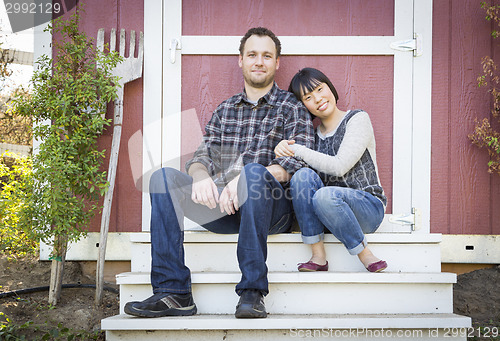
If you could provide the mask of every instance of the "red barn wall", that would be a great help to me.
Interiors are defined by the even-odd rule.
[[[432,111],[431,220],[431,232],[450,234],[500,234],[500,176],[487,174],[488,155],[486,151],[473,146],[467,136],[474,130],[474,118],[490,117],[491,97],[484,88],[478,88],[477,77],[482,74],[481,59],[488,54],[498,60],[498,42],[491,38],[492,23],[485,20],[485,11],[481,9],[479,0],[434,0],[433,11],[433,56]]]

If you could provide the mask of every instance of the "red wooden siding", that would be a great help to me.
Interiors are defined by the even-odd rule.
[[[142,128],[142,79],[124,85],[124,105],[122,134],[118,166],[110,223],[110,232],[141,232],[142,212],[142,195],[135,187],[131,172],[127,143],[131,135]],[[111,28],[127,30],[127,40],[125,56],[128,56],[129,39],[128,34],[129,30],[143,31],[143,1],[107,0],[86,0],[83,5],[85,11],[81,11],[81,1],[79,7],[65,15],[72,14],[75,10],[79,10],[82,18],[80,26],[90,37],[96,38],[98,29],[105,28],[106,32],[106,42],[109,43],[109,36]],[[107,155],[103,169],[107,171],[111,146],[113,126],[111,125],[100,139],[98,147],[106,149]],[[91,232],[100,230],[100,214],[92,220],[89,228]],[[109,104],[107,118],[113,119],[113,106]],[[141,155],[134,155],[134,161],[142,165]],[[117,42],[117,50],[119,47],[119,36]],[[136,40],[136,52],[139,44]]]
[[[431,227],[431,231],[450,234],[500,234],[500,209],[500,177],[487,173],[488,153],[472,145],[466,136],[474,130],[474,118],[490,117],[491,100],[483,88],[478,88],[476,79],[482,70],[480,63],[482,57],[486,55],[494,55],[498,58],[498,42],[493,42],[490,35],[492,27],[485,19],[485,13],[480,7],[480,0],[434,0],[433,25],[432,142]]]
[[[394,0],[330,0],[326,1],[292,0],[245,1],[223,0],[212,1],[208,0],[183,0],[183,23],[182,30],[184,35],[228,35],[243,36],[249,27],[264,26],[270,28],[278,36],[292,36],[325,35],[340,36],[359,35],[363,36],[378,35],[394,35]]]

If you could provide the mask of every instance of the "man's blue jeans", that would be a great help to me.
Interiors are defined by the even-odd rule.
[[[280,183],[261,164],[248,164],[243,169],[238,184],[238,199],[240,203],[239,211],[232,215],[221,213],[219,207],[212,209],[193,202],[191,198],[193,177],[172,168],[163,168],[153,173],[150,181],[151,213],[151,242],[152,262],[151,281],[154,293],[191,293],[190,269],[185,265],[183,244],[184,236],[183,219],[186,217],[200,224],[210,231],[223,234],[239,234],[237,249],[237,256],[242,276],[240,283],[236,287],[236,291],[239,295],[243,289],[256,289],[261,291],[264,295],[268,293],[267,266],[267,234],[281,233],[290,231],[292,216],[292,205]]]
[[[366,238],[364,233],[373,233],[380,225],[384,217],[384,206],[380,200],[368,192],[345,187],[325,186],[317,173],[309,168],[302,168],[293,175],[291,182],[291,191],[294,211],[301,230],[303,242],[307,244],[314,244],[324,239],[325,227],[338,239],[344,244],[350,254],[356,255],[363,251],[366,245]]]

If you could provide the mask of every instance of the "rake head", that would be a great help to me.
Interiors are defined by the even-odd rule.
[[[144,37],[143,32],[139,32],[139,43],[138,56],[135,58],[135,31],[131,29],[130,34],[129,56],[125,58],[126,31],[123,28],[120,32],[119,55],[124,58],[123,62],[117,65],[112,71],[113,75],[120,77],[119,82],[122,86],[127,83],[139,78],[142,77],[142,70],[144,47]],[[103,52],[104,48],[104,40],[105,32],[104,28],[98,29],[97,42],[97,47],[99,51]],[[116,50],[116,29],[112,28],[110,34],[110,39],[109,50],[111,52]]]

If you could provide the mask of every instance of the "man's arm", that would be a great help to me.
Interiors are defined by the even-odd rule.
[[[313,148],[314,144],[314,131],[312,122],[309,113],[305,107],[301,102],[296,103],[295,99],[289,99],[290,102],[287,102],[282,109],[285,118],[283,139],[290,140],[295,140],[296,142],[309,148]],[[299,169],[307,166],[304,162],[293,157],[287,156],[274,159],[271,163],[271,165],[279,165],[288,173],[292,175]]]
[[[204,169],[211,177],[221,171],[220,151],[221,145],[221,125],[217,110],[213,113],[212,117],[205,127],[205,135],[203,136],[203,140],[198,148],[195,152],[192,159],[186,162],[185,168],[190,176],[192,173],[190,168],[194,165],[198,163],[204,166]]]
[[[212,179],[209,174],[207,168],[203,164],[199,163],[193,163],[188,170],[188,174],[193,177],[192,193],[191,197],[193,202],[204,205],[212,209],[216,207],[219,200],[219,196],[218,192],[217,187]]]

